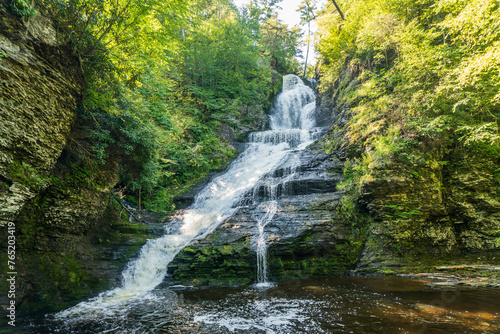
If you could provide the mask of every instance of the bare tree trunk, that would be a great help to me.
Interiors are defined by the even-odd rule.
[[[141,184],[139,187],[139,213],[141,210]]]
[[[336,8],[342,19],[343,20],[345,20],[345,18],[340,8],[335,1],[336,0],[332,0],[332,2]]]
[[[114,193],[113,196],[113,197],[127,213],[135,220],[140,223],[144,223],[130,211]]]
[[[303,78],[306,78],[307,68],[308,58],[310,42],[310,21],[308,21],[308,36],[307,49],[305,61],[305,64]]]

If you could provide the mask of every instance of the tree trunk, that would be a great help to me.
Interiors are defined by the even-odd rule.
[[[336,0],[332,0],[332,2],[336,8],[342,19],[343,20],[345,20],[345,18],[341,10],[340,9],[340,8],[335,1]]]
[[[308,57],[309,52],[310,38],[310,21],[308,21],[308,36],[307,49],[306,53],[305,64],[303,78],[306,78],[307,69]]]

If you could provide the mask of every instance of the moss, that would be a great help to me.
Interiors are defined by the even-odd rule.
[[[279,248],[271,246],[269,249],[269,265],[270,275],[273,280],[283,280],[297,278],[319,277],[326,276],[341,276],[345,275],[356,265],[360,258],[363,247],[362,236],[353,234],[350,240],[343,242],[334,243],[320,242],[311,239],[310,235],[306,234],[298,238],[291,244],[285,248],[281,247]]]
[[[245,285],[255,280],[256,270],[256,265],[255,252],[251,249],[249,238],[243,238],[232,243],[201,245],[192,245],[187,247],[180,252],[169,266],[169,272],[174,281],[192,285],[209,285],[220,286]]]
[[[397,273],[394,270],[386,268],[380,268],[382,269],[377,269],[377,273],[379,274],[386,275],[392,275]]]
[[[18,270],[21,277],[26,278],[29,284],[20,287],[29,291],[31,293],[25,293],[23,298],[19,304],[19,309],[21,313],[28,312],[30,313],[44,311],[48,309],[61,309],[69,306],[79,299],[88,294],[90,290],[101,282],[96,278],[93,279],[86,274],[84,265],[80,264],[70,255],[51,251],[42,252],[38,251],[25,254],[22,251],[19,255],[19,263]]]
[[[7,174],[9,178],[12,182],[17,182],[28,188],[38,192],[50,184],[52,178],[39,174],[36,169],[15,161],[7,167]]]

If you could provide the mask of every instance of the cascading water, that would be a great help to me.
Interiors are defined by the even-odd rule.
[[[268,201],[263,206],[265,213],[262,218],[258,220],[258,234],[256,242],[257,248],[256,255],[257,253],[257,280],[258,284],[262,285],[266,285],[268,281],[267,266],[267,236],[264,230],[268,222],[270,222],[277,210],[277,201]]]
[[[300,78],[294,75],[286,75],[283,80],[283,91],[275,100],[270,117],[271,130],[251,134],[248,141],[250,146],[253,143],[262,143],[276,145],[282,143],[287,143],[289,147],[285,161],[280,166],[281,172],[279,177],[275,177],[272,173],[263,177],[258,186],[254,188],[254,199],[258,199],[263,189],[264,201],[259,205],[263,210],[263,216],[257,219],[257,233],[255,243],[257,258],[257,287],[268,287],[267,251],[268,245],[268,236],[265,230],[266,225],[271,221],[278,209],[277,198],[286,193],[287,184],[294,174],[298,165],[298,158],[299,152],[316,139],[322,131],[315,128],[315,94],[309,87],[305,86]]]
[[[82,317],[115,317],[119,314],[123,315],[138,301],[153,300],[157,297],[150,292],[165,279],[168,265],[180,251],[194,240],[204,238],[225,220],[236,212],[243,202],[243,197],[249,193],[257,197],[257,189],[265,188],[261,206],[265,214],[258,221],[257,251],[258,257],[258,282],[263,283],[267,282],[267,236],[264,230],[266,225],[272,218],[278,209],[276,199],[286,186],[287,178],[291,177],[295,170],[298,153],[319,137],[321,131],[315,128],[315,94],[311,89],[303,84],[301,79],[294,75],[284,76],[283,90],[274,103],[270,118],[270,130],[250,134],[245,151],[230,165],[225,173],[211,181],[196,197],[194,203],[179,217],[175,220],[167,234],[160,238],[148,241],[142,249],[138,258],[130,262],[123,274],[122,286],[102,294],[90,301],[81,303],[56,315],[57,319],[67,321]],[[280,178],[273,177],[273,172],[279,168],[285,171]]]
[[[278,246],[295,239],[305,231],[312,231],[314,236],[331,240],[346,240],[343,220],[335,222],[336,215],[333,209],[342,194],[335,189],[335,184],[303,183],[325,178],[325,155],[302,149],[321,134],[321,130],[312,128],[313,97],[296,77],[287,77],[284,91],[277,99],[272,116],[272,130],[250,135],[247,149],[230,167],[226,173],[213,181],[200,193],[192,207],[174,222],[164,237],[148,242],[137,260],[131,262],[124,274],[122,287],[103,294],[97,298],[47,318],[35,331],[19,331],[25,333],[111,333],[118,334],[141,333],[259,333],[273,334],[294,333],[391,333],[396,331],[421,332],[426,329],[450,333],[500,332],[500,290],[493,288],[453,288],[453,302],[443,303],[436,314],[434,303],[450,293],[450,287],[429,286],[425,283],[400,277],[360,277],[296,280],[277,284],[264,293],[255,287],[194,289],[177,287],[151,289],[164,279],[166,267],[183,246],[198,238],[203,238],[231,215],[242,218],[237,224],[219,228],[218,232],[231,233],[236,225],[245,230],[241,235],[246,235],[255,227],[255,243],[258,261],[258,282],[267,282],[267,247],[271,239],[282,237]],[[308,214],[300,215],[318,204],[323,208],[315,212],[313,217]],[[297,192],[297,182],[304,188],[312,187]],[[339,238],[327,239],[329,235],[337,234]],[[286,104],[295,110],[282,109]],[[305,228],[297,231],[297,224]],[[318,248],[328,244],[319,242]],[[311,229],[325,230],[314,233]],[[336,182],[333,177],[327,182]]]

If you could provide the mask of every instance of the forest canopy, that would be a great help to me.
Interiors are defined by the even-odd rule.
[[[61,38],[69,42],[75,55],[80,59],[86,82],[84,98],[79,111],[79,122],[85,125],[92,140],[75,146],[89,169],[96,164],[103,164],[111,157],[120,159],[122,168],[119,187],[127,187],[129,200],[137,200],[140,195],[147,208],[168,212],[173,209],[172,198],[215,168],[223,167],[235,153],[235,149],[220,135],[221,129],[229,127],[238,134],[238,128],[243,124],[254,122],[246,112],[253,109],[268,110],[273,96],[281,88],[278,74],[299,72],[299,64],[295,57],[299,52],[300,30],[286,25],[277,18],[277,10],[280,0],[253,0],[240,12],[230,0],[118,0],[114,1],[94,0],[38,0],[34,7],[24,0],[13,0],[11,9],[26,20],[35,15],[43,15],[53,20]]]
[[[349,160],[345,167],[347,187],[359,196],[364,183],[375,178],[392,164],[397,163],[418,179],[417,169],[432,165],[429,147],[442,152],[444,159],[436,163],[443,165],[451,159],[448,154],[460,152],[464,167],[469,163],[468,155],[480,160],[495,177],[500,190],[500,131],[500,4],[497,0],[337,0],[329,1],[318,16],[318,40],[317,49],[320,53],[321,91],[335,99],[335,107],[349,122],[338,130],[343,132],[345,140],[341,143],[333,137],[325,141],[328,150],[339,149],[339,145],[347,147]],[[334,7],[336,3],[343,15]]]
[[[310,22],[315,21],[318,26],[315,49],[320,53],[316,72],[321,77],[319,89],[322,94],[335,93],[335,109],[347,112],[349,122],[344,133],[355,155],[354,166],[362,170],[359,175],[369,175],[371,169],[395,157],[426,140],[442,143],[443,147],[458,146],[484,156],[500,158],[499,118],[500,114],[500,6],[497,0],[335,0],[323,1],[303,0],[297,9],[307,33],[306,39],[300,27],[289,27],[278,19],[278,7],[287,5],[280,0],[254,0],[239,11],[230,0],[145,0],[39,0],[33,5],[24,0],[13,0],[10,7],[26,21],[33,15],[43,15],[53,19],[61,38],[69,42],[75,55],[80,59],[85,78],[86,87],[78,118],[87,128],[91,140],[76,147],[88,164],[102,164],[113,155],[120,155],[122,168],[120,186],[127,187],[132,199],[141,194],[151,209],[171,211],[173,197],[214,169],[223,167],[236,151],[220,133],[227,127],[241,140],[238,129],[255,121],[249,110],[268,110],[273,96],[280,88],[279,74],[292,73],[306,75],[309,50],[305,56],[306,63],[303,67],[296,58],[301,52],[301,43],[312,44]],[[338,142],[333,140],[328,143],[329,151],[337,147]]]
[[[321,55],[322,87],[329,87],[347,68],[359,78],[350,98],[351,105],[356,106],[360,100],[365,107],[369,103],[385,104],[387,111],[400,118],[398,126],[406,131],[412,131],[430,136],[442,130],[439,119],[454,127],[461,141],[466,145],[481,144],[499,146],[498,128],[500,103],[500,62],[499,53],[500,21],[499,2],[494,0],[430,0],[406,1],[384,0],[380,1],[360,0],[348,1],[336,0],[345,15],[344,21],[329,2],[318,19],[319,29],[319,41],[317,48]]]

